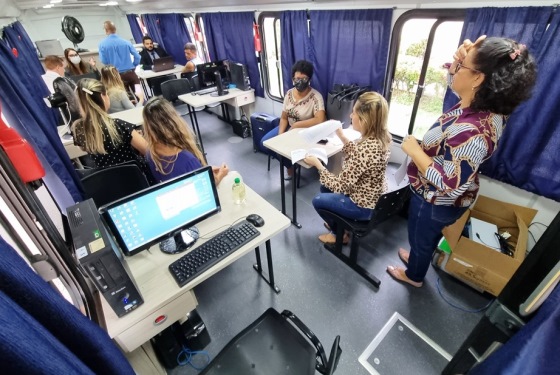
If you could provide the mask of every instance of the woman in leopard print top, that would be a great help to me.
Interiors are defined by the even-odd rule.
[[[313,205],[316,210],[325,209],[351,219],[362,221],[369,220],[378,199],[386,190],[385,174],[390,152],[391,137],[387,129],[388,106],[384,97],[375,92],[368,92],[361,95],[354,106],[351,118],[353,128],[361,133],[361,138],[354,142],[349,141],[344,135],[341,128],[336,131],[337,135],[342,141],[344,145],[342,149],[345,155],[342,171],[337,175],[330,173],[315,156],[308,156],[304,159],[306,163],[317,168],[320,174],[321,191],[313,200]],[[336,223],[331,219],[323,217],[330,232],[319,236],[319,240],[324,243],[335,243]],[[347,244],[348,240],[346,235],[342,242]]]

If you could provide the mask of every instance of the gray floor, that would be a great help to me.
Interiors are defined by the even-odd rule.
[[[251,253],[198,286],[195,291],[199,304],[197,309],[208,329],[212,340],[206,349],[212,359],[238,333],[271,306],[279,311],[288,309],[297,315],[320,339],[328,352],[336,335],[341,335],[342,354],[336,374],[369,374],[357,359],[396,310],[452,356],[481,317],[483,313],[468,313],[454,308],[444,301],[438,292],[438,283],[442,292],[455,303],[467,309],[477,309],[487,304],[491,298],[471,289],[438,269],[430,268],[423,287],[418,289],[395,282],[385,271],[387,265],[401,264],[396,253],[399,247],[408,247],[406,219],[398,216],[386,222],[362,241],[359,263],[381,280],[381,287],[377,290],[322,247],[316,236],[325,232],[322,221],[309,203],[320,188],[316,170],[303,170],[301,184],[298,194],[298,220],[303,226],[302,230],[292,226],[272,240],[275,279],[282,292],[277,294],[251,269],[255,256]],[[276,207],[280,209],[280,188],[278,162],[272,161],[271,171],[267,173],[267,158],[265,154],[254,153],[251,138],[241,139],[233,134],[231,126],[219,120],[215,115],[199,111],[198,116],[209,163],[215,165],[225,161],[232,170],[238,170],[247,184]],[[406,364],[414,360],[414,353],[397,351],[391,360],[393,373],[405,373]],[[187,365],[170,370],[170,375],[195,374],[199,372]]]

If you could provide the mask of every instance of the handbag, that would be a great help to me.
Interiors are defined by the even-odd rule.
[[[328,119],[341,121],[347,128],[350,123],[350,117],[355,101],[362,93],[370,90],[369,86],[359,86],[355,84],[334,84],[333,89],[328,92],[326,110]]]
[[[251,126],[247,118],[243,113],[240,120],[236,120],[232,121],[233,132],[237,135],[242,138],[247,138],[251,136]]]

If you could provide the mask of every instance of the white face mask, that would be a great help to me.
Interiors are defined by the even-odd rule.
[[[70,61],[74,64],[79,64],[81,62],[81,58],[78,56],[72,56],[71,58],[70,56]]]

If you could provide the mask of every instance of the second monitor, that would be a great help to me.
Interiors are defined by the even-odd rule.
[[[227,60],[220,60],[212,62],[197,65],[197,73],[199,81],[200,90],[216,87],[219,94],[223,94],[222,91],[229,86],[230,80],[230,74]]]

